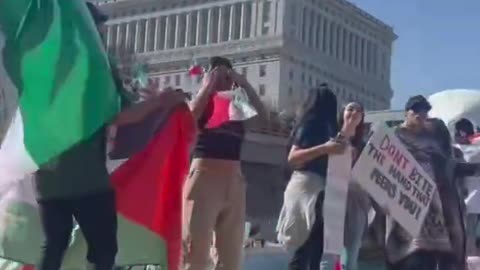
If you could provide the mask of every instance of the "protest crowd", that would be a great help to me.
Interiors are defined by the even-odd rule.
[[[0,21],[0,87],[5,91],[18,91],[20,113],[14,113],[0,152],[0,257],[19,264],[21,269],[55,270],[60,269],[121,269],[141,265],[158,265],[159,269],[178,270],[241,270],[246,246],[246,185],[241,168],[241,149],[249,121],[268,121],[267,113],[255,90],[245,77],[236,72],[228,58],[220,56],[212,57],[204,73],[201,87],[191,99],[182,89],[160,88],[154,82],[137,78],[126,80],[106,56],[98,40],[106,17],[91,3],[62,4],[63,16],[84,17],[67,23],[82,25],[75,28],[84,46],[71,50],[92,50],[88,57],[93,64],[82,73],[81,61],[49,78],[46,71],[26,82],[29,60],[45,57],[53,43],[62,41],[37,24],[46,19],[48,4],[27,6],[24,17],[15,18],[14,5],[11,16]],[[278,244],[289,254],[289,270],[359,270],[360,251],[366,234],[375,230],[387,270],[474,270],[480,243],[477,233],[480,221],[480,160],[476,160],[477,136],[474,122],[466,117],[447,123],[431,114],[436,104],[420,94],[409,98],[404,107],[405,121],[392,129],[381,125],[365,131],[365,110],[360,102],[354,100],[339,105],[336,96],[326,82],[316,88],[311,88],[291,131],[286,159],[292,173],[284,193],[284,200],[277,224]],[[58,84],[56,91],[43,93],[42,87],[28,87]],[[113,168],[107,167],[107,159],[120,161]],[[58,126],[61,121],[73,121],[71,126]],[[99,30],[83,33],[90,24]],[[14,42],[38,42],[30,47]],[[28,161],[17,152],[24,151],[30,155]],[[69,106],[62,111],[57,102],[63,102]],[[64,74],[89,77],[77,80]],[[65,135],[71,131],[79,133],[69,139]],[[45,47],[30,53],[31,48]]]

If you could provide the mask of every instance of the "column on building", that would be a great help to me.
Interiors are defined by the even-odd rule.
[[[264,1],[259,1],[255,4],[257,4],[256,23],[256,35],[262,35],[262,32],[263,26],[265,22],[263,21],[263,17]]]
[[[185,47],[189,47],[191,45],[191,41],[192,23],[192,12],[188,12],[186,15],[185,30]]]
[[[355,35],[355,56],[357,64],[356,66],[360,69],[361,69],[361,40],[359,35]]]
[[[302,40],[307,47],[308,45],[308,44],[310,36],[309,30],[310,14],[308,11],[307,6],[305,6],[304,5],[303,10],[302,21],[303,19],[302,28],[302,34],[303,32],[304,36],[302,36]]]
[[[155,51],[159,50],[160,32],[161,22],[159,17],[155,17],[157,18],[154,18],[154,40],[153,51]]]
[[[105,47],[108,49],[106,50],[110,49],[110,47],[112,43],[112,25],[108,25],[107,27],[107,31],[106,36]]]
[[[372,62],[373,68],[372,66],[373,71],[371,72],[375,75],[373,76],[378,76],[379,57],[378,50],[378,46],[374,40],[373,43],[372,53],[373,57]]]
[[[133,52],[135,53],[139,53],[140,51],[139,45],[140,35],[140,21],[138,20],[134,22],[135,28],[133,42]]]
[[[278,34],[282,34],[284,29],[285,23],[287,20],[287,16],[284,16],[285,13],[286,15],[285,5],[286,1],[277,1],[278,5],[277,4],[276,19],[275,17],[276,23],[276,28],[275,33]]]
[[[251,17],[250,32],[250,36],[251,38],[256,37],[258,20],[258,2],[257,0],[253,0],[251,4]]]
[[[122,49],[122,32],[121,28],[122,24],[120,22],[118,25],[117,23],[117,27],[116,44],[116,49],[117,53],[120,53]]]
[[[206,39],[206,44],[209,44],[214,42],[213,31],[213,19],[214,14],[213,13],[214,9],[213,8],[209,8],[207,12],[207,20]]]
[[[181,14],[177,14],[176,16],[175,14],[175,22],[176,20],[175,27],[174,45],[174,48],[178,48],[181,46],[180,43],[181,31],[183,31],[182,27],[181,18]]]
[[[247,38],[247,4],[246,2],[242,2],[241,4],[240,19],[240,39],[243,39]]]
[[[339,53],[339,60],[342,61],[343,61],[344,51],[344,29],[340,24],[338,27],[338,41],[339,49],[338,47]]]
[[[170,39],[171,20],[171,16],[170,15],[166,15],[165,20],[165,27],[164,44],[164,48],[165,50],[169,49]]]
[[[196,40],[195,44],[196,46],[201,45],[201,39],[203,35],[202,18],[202,10],[197,10],[197,21],[196,28]]]
[[[366,39],[366,45],[365,43],[366,49],[366,69],[365,69],[367,74],[370,74],[371,72],[371,68],[372,68],[371,64],[372,60],[371,47],[371,41],[368,39]]]
[[[130,49],[132,48],[131,43],[131,23],[129,22],[128,21],[125,25],[125,41],[124,39],[125,45],[125,52],[130,53],[131,53],[132,50]]]
[[[235,38],[236,23],[236,19],[235,4],[233,4],[229,6],[230,17],[229,30],[229,40],[234,40]]]
[[[348,28],[344,28],[345,34],[344,40],[345,44],[345,53],[344,51],[345,57],[345,63],[349,63],[350,47],[349,33],[349,29]]]
[[[368,62],[367,56],[368,58],[367,49],[367,41],[369,41],[365,38],[362,38],[362,51],[363,49],[362,56],[363,54],[362,64],[364,72],[367,72],[367,60]]]
[[[145,18],[145,22],[144,39],[144,52],[148,52],[150,51],[151,31],[150,32],[151,26],[151,21],[153,21],[149,18],[147,18],[146,20]]]
[[[324,17],[323,24],[323,37],[322,48],[323,52],[328,53],[329,48],[330,36],[330,22],[329,22],[327,17]]]
[[[332,21],[331,26],[331,33],[330,38],[332,39],[331,41],[333,45],[331,49],[332,49],[331,51],[332,57],[335,57],[337,49],[338,44],[337,43],[337,30],[336,32],[337,27],[337,23],[336,23]]]
[[[219,43],[223,41],[222,39],[224,32],[224,23],[223,23],[225,19],[225,11],[223,6],[219,6],[218,9],[218,23],[217,30],[218,28],[217,35],[217,43]]]
[[[316,32],[315,46],[314,46],[317,50],[320,49],[321,49],[322,35],[322,29],[323,31],[322,24],[322,18],[321,14],[317,14],[315,19],[316,23],[315,34]]]
[[[322,14],[318,14],[318,30],[318,48],[320,52],[322,49],[323,40],[325,35],[324,30],[324,17]]]
[[[276,18],[278,14],[278,0],[272,0],[270,3],[270,11],[268,25],[269,23],[269,30],[268,32],[270,36],[275,35],[277,26]]]
[[[310,17],[309,24],[309,30],[310,34],[309,39],[309,47],[311,48],[315,48],[315,42],[317,34],[315,30],[316,30],[316,15],[314,10],[312,9],[310,12],[310,14],[309,19]]]

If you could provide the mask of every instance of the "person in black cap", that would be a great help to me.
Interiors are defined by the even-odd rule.
[[[390,232],[386,238],[385,253],[389,270],[415,270],[419,269],[430,270],[441,269],[445,270],[462,269],[455,266],[462,261],[457,259],[456,241],[450,241],[453,230],[452,224],[458,224],[458,217],[451,215],[451,208],[445,208],[445,203],[450,202],[445,199],[457,190],[445,188],[446,168],[445,162],[450,160],[446,153],[451,147],[447,142],[446,152],[442,150],[444,142],[437,137],[445,138],[438,130],[437,126],[444,127],[442,131],[446,129],[441,121],[428,119],[428,114],[432,107],[425,97],[419,95],[409,98],[405,106],[405,121],[393,131],[402,144],[411,154],[415,160],[435,182],[438,188],[431,195],[431,202],[419,234],[413,237],[389,214],[387,208],[386,230]],[[447,139],[449,139],[447,128]],[[442,165],[439,160],[443,161]]]
[[[428,113],[432,108],[430,104],[424,96],[420,95],[415,95],[417,96],[410,97],[407,102],[405,106],[405,111],[406,117],[403,125],[411,131],[416,132],[423,130],[425,126],[426,121],[428,118]]]

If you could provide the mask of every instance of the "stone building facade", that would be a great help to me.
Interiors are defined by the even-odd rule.
[[[100,6],[110,17],[104,37],[110,52],[123,59],[133,56],[148,65],[151,76],[159,80],[161,85],[168,85],[192,91],[197,90],[199,81],[194,80],[187,75],[187,69],[193,61],[206,65],[208,57],[215,55],[228,56],[233,60],[236,70],[248,77],[266,104],[276,111],[291,111],[298,107],[305,98],[308,89],[327,81],[339,97],[341,104],[351,100],[361,101],[368,110],[389,109],[393,91],[390,84],[390,66],[393,42],[397,38],[392,28],[345,0],[152,0],[108,0],[98,2]]]

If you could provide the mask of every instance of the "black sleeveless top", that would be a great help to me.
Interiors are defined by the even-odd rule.
[[[206,128],[206,124],[212,115],[213,111],[213,104],[209,103],[203,115],[198,122],[198,126],[200,131],[197,140],[193,153],[193,158],[206,158],[228,160],[240,160],[241,152],[241,148],[245,134],[245,127],[243,121],[229,121],[216,128]]]

